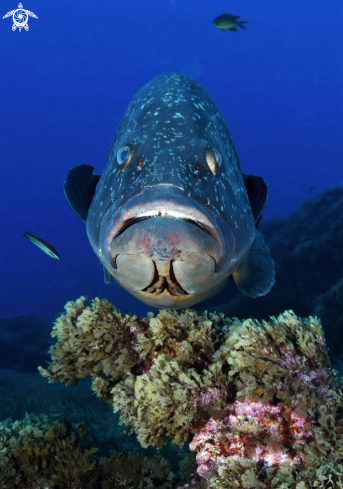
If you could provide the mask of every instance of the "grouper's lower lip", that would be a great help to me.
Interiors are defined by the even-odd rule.
[[[169,185],[162,184],[149,188],[127,202],[118,210],[113,214],[110,207],[107,212],[102,223],[100,233],[100,242],[108,251],[112,241],[116,238],[130,226],[141,220],[156,217],[168,217],[183,220],[192,223],[202,229],[216,240],[222,253],[225,246],[225,240],[223,234],[223,230],[219,229],[218,223],[214,222],[212,215],[202,206],[186,195],[185,192],[177,187],[172,187]]]
[[[219,233],[213,232],[213,227],[209,227],[208,223],[203,223],[199,221],[194,220],[193,216],[188,214],[183,213],[176,210],[170,209],[160,208],[162,209],[156,209],[140,213],[135,217],[127,220],[113,237],[113,241],[130,227],[142,221],[150,218],[163,217],[178,219],[183,221],[188,222],[198,227],[211,236],[215,237]]]

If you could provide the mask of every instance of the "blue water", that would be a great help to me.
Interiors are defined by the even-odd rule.
[[[277,217],[292,213],[306,198],[343,182],[343,5],[341,0],[235,1],[156,0],[113,2],[24,0],[23,7],[37,14],[39,19],[29,18],[29,31],[12,31],[12,18],[1,19],[7,12],[17,8],[17,0],[2,0],[0,7],[0,183],[0,318],[22,315],[55,316],[66,302],[82,295],[107,297],[121,309],[143,314],[150,309],[127,294],[118,285],[104,286],[102,268],[91,249],[83,226],[70,209],[64,198],[62,186],[69,169],[78,164],[91,163],[99,174],[103,169],[114,134],[125,109],[136,92],[153,77],[168,71],[180,71],[194,77],[212,93],[227,120],[236,144],[244,172],[263,176],[269,185],[269,201],[263,217]],[[210,24],[212,19],[225,12],[238,15],[249,22],[245,31],[222,33]],[[61,255],[61,261],[52,260],[21,236],[27,230],[51,243]]]

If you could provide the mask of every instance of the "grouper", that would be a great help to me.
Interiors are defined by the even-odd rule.
[[[242,174],[239,158],[227,123],[212,96],[200,83],[188,76],[177,73],[167,73],[159,76],[148,83],[135,95],[125,112],[113,141],[101,176],[94,174],[92,165],[83,164],[71,169],[64,185],[66,199],[77,216],[85,224],[90,244],[104,268],[107,283],[113,276],[121,286],[144,303],[159,308],[182,309],[209,298],[218,293],[232,276],[239,291],[246,296],[255,297],[265,295],[274,284],[274,264],[264,240],[257,228],[268,194],[267,186],[262,177]]]

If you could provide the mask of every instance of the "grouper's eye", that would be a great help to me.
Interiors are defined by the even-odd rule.
[[[117,155],[117,162],[121,169],[124,170],[127,166],[131,160],[133,151],[131,146],[127,145],[128,146],[123,146],[118,150]]]
[[[206,150],[206,161],[210,170],[214,176],[215,175],[216,175],[221,164],[222,158],[219,152],[215,149],[214,149],[207,147]]]

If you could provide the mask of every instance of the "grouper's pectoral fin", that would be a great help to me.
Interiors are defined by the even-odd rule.
[[[93,173],[94,167],[87,164],[83,164],[75,167],[69,171],[66,181],[64,183],[64,193],[67,201],[74,212],[81,221],[85,224],[87,219],[88,211],[92,201],[95,192],[96,186],[99,180],[100,176]]]
[[[262,217],[262,212],[267,202],[268,198],[268,187],[263,178],[258,176],[252,175],[247,175],[243,174],[244,183],[247,193],[252,211],[255,222],[255,226],[257,227]]]
[[[113,278],[111,274],[110,274],[106,268],[103,268],[104,272],[104,283],[107,285],[111,284]]]
[[[270,252],[260,232],[256,230],[255,233],[255,238],[247,256],[232,275],[237,287],[242,294],[246,296],[255,298],[267,294],[270,290],[274,283],[274,262],[271,257]]]

